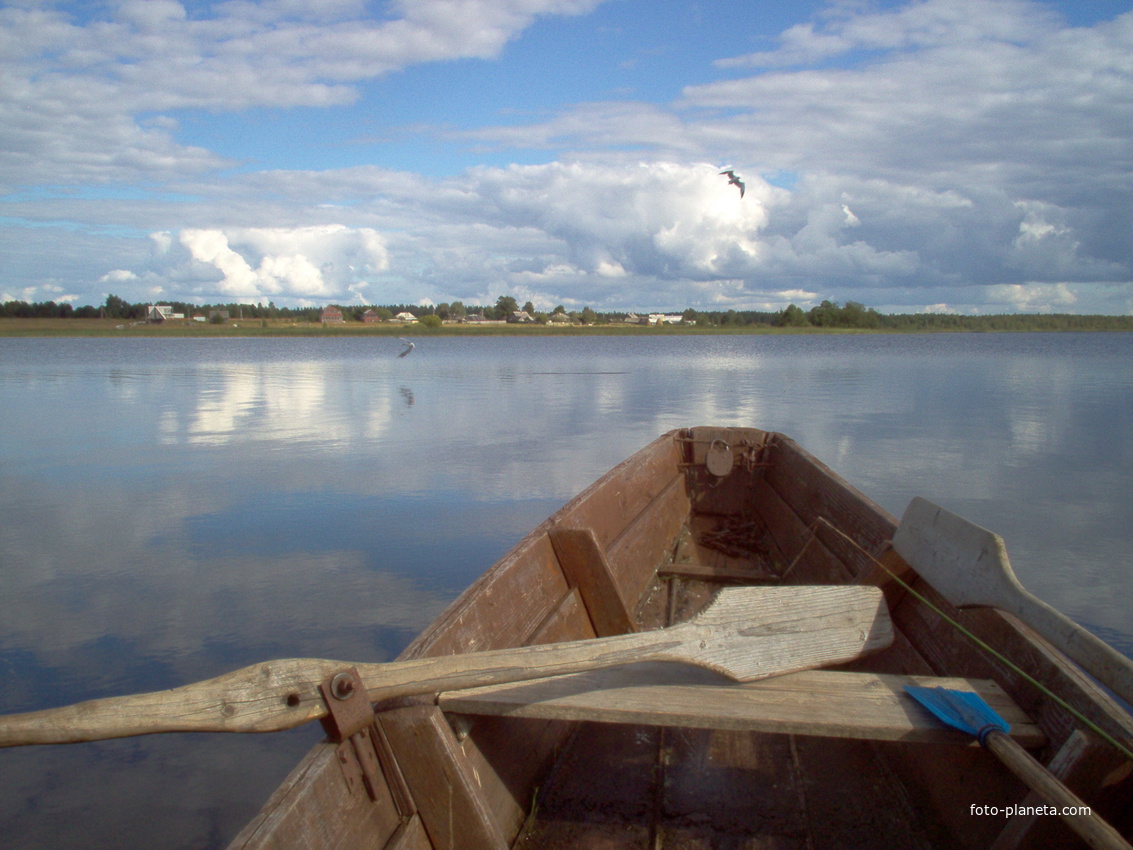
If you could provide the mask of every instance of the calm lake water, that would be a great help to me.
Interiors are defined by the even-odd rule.
[[[391,339],[0,339],[0,712],[15,712],[188,683],[264,659],[305,655],[364,661],[390,659],[473,579],[537,523],[606,470],[666,430],[696,424],[750,425],[787,432],[897,517],[913,495],[922,495],[1004,535],[1016,572],[1027,587],[1129,653],[1133,648],[1133,334],[1097,334],[757,337],[422,338],[408,358]],[[7,847],[224,847],[321,732],[317,724],[288,733],[256,736],[178,735],[0,751],[0,832]]]

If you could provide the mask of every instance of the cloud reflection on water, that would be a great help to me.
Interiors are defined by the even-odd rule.
[[[695,424],[753,425],[785,432],[897,516],[914,494],[929,497],[1004,535],[1018,574],[1030,589],[1075,617],[1129,639],[1133,518],[1127,494],[1133,473],[1133,335],[1096,335],[905,337],[710,337],[421,340],[412,357],[399,360],[372,340],[116,341],[0,340],[0,390],[0,553],[4,571],[0,605],[0,710],[19,710],[93,695],[181,684],[268,657],[304,654],[376,661],[394,654],[478,573],[566,499],[665,430]],[[27,778],[22,755],[0,753],[5,835],[37,835],[26,814],[50,795],[78,821],[96,799],[82,781],[125,759],[195,775],[225,771],[171,744],[136,744],[95,760],[86,747],[51,752],[48,770]],[[224,843],[209,830],[243,819],[224,807],[237,797],[252,808],[258,799],[219,780],[199,804],[214,813],[181,812],[189,844]]]

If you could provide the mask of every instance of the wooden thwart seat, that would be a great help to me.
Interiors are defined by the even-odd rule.
[[[945,727],[903,691],[906,684],[975,691],[1011,724],[1011,734],[1023,747],[1040,747],[1047,741],[1044,734],[997,684],[990,680],[826,671],[805,671],[742,684],[725,681],[709,673],[674,664],[654,663],[556,677],[524,683],[441,693],[438,703],[446,713],[485,715],[764,732],[891,741],[973,743],[972,737]]]

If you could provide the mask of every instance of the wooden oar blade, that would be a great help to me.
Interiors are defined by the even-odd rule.
[[[892,541],[893,549],[924,578],[958,607],[975,606],[1003,607],[1004,601],[1018,594],[1022,589],[1011,568],[1003,538],[923,498],[916,497],[910,501]]]
[[[886,648],[893,641],[893,630],[882,592],[872,586],[791,586],[777,587],[723,589],[715,601],[689,624],[703,630],[703,636],[682,648],[688,657],[673,660],[689,660],[742,682],[845,662]]]
[[[976,693],[949,689],[941,687],[928,687],[912,685],[905,685],[905,691],[944,723],[980,739],[981,744],[989,729],[998,729],[1007,734],[1010,730],[1010,725]]]
[[[1133,661],[1025,589],[1014,575],[1001,537],[921,498],[913,498],[893,539],[894,550],[953,604],[959,607],[976,606],[998,608],[1017,616],[1127,702],[1133,703]]]

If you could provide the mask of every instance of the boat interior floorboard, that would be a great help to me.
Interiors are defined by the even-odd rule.
[[[888,847],[921,848],[948,846],[945,829],[924,821],[874,746],[868,742],[770,734],[585,723],[539,795],[535,817],[516,847],[574,850],[611,846],[671,850],[695,850],[699,848],[809,848]]]
[[[654,807],[654,778],[660,730],[612,724],[585,724],[571,742],[545,785],[538,793],[535,805],[535,817],[514,847],[526,850],[568,848],[572,850],[594,847],[649,847]],[[602,769],[594,770],[600,762]]]
[[[779,562],[772,539],[764,523],[755,516],[723,515],[697,515],[692,516],[689,526],[676,542],[672,566],[661,570],[662,575],[667,573],[710,581],[756,583],[777,581],[785,566]]]

